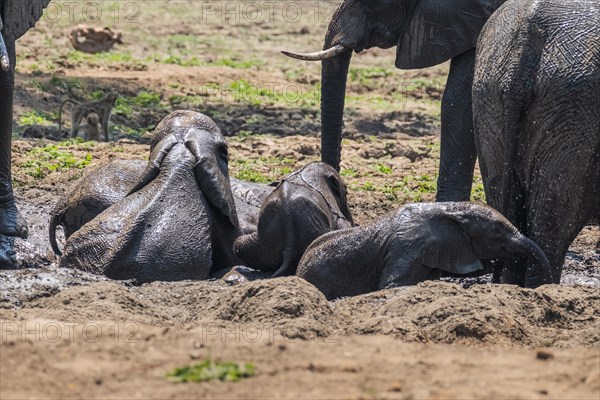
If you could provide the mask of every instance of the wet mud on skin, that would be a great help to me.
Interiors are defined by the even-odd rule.
[[[68,96],[82,102],[116,89],[121,97],[111,119],[112,143],[91,144],[20,138],[13,140],[12,171],[19,206],[29,223],[30,239],[16,241],[19,270],[0,271],[0,398],[106,399],[111,398],[344,398],[364,399],[575,398],[598,400],[600,386],[600,226],[586,227],[570,248],[563,273],[563,283],[532,290],[489,284],[489,277],[430,282],[329,302],[310,284],[293,277],[230,286],[222,280],[143,284],[115,281],[77,271],[56,268],[57,261],[48,244],[48,220],[51,207],[87,169],[118,159],[147,160],[151,131],[162,118],[177,109],[191,109],[211,116],[228,138],[231,177],[262,182],[277,181],[295,169],[320,158],[320,63],[304,63],[281,56],[280,50],[320,50],[330,14],[337,2],[319,1],[323,18],[315,18],[313,1],[296,3],[304,10],[297,24],[284,20],[281,8],[289,2],[275,2],[275,19],[264,9],[262,21],[224,21],[218,12],[199,23],[198,1],[139,1],[140,23],[115,22],[114,2],[99,2],[104,12],[99,25],[123,31],[124,42],[109,53],[88,56],[72,51],[67,32],[83,20],[44,18],[18,42],[14,128],[17,137],[32,123],[55,132],[58,107]],[[394,68],[395,50],[370,49],[353,57],[347,91],[341,174],[348,186],[350,206],[355,222],[363,225],[409,202],[434,201],[439,156],[440,104],[449,63],[423,70],[400,71]],[[207,359],[255,363],[257,375],[241,382],[170,383],[165,377],[166,372]],[[473,200],[483,199],[480,173],[475,173]],[[81,5],[75,5],[76,19],[81,15]],[[132,10],[121,8],[121,20]],[[62,335],[56,340],[56,325]]]

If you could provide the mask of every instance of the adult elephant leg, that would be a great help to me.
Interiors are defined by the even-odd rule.
[[[529,184],[527,200],[527,222],[528,236],[540,246],[550,261],[554,283],[560,283],[561,275],[565,257],[570,245],[594,214],[600,190],[600,124],[599,101],[590,97],[592,92],[596,95],[598,86],[591,83],[587,86],[581,83],[580,87],[570,88],[569,92],[561,91],[561,98],[573,99],[572,106],[557,106],[558,96],[549,98],[548,102],[530,111],[532,116],[527,129],[531,132],[533,126],[538,127],[538,134],[543,137],[534,155],[529,158],[534,160],[530,168],[531,174],[528,178]],[[538,115],[554,115],[552,119],[547,119],[540,124]],[[565,146],[565,141],[577,137],[570,146]],[[587,87],[593,88],[587,93]]]
[[[11,155],[12,121],[14,85],[15,42],[6,43],[11,66],[9,71],[0,70],[0,244],[0,268],[12,266],[15,262],[14,245],[13,237],[18,236],[26,239],[28,231],[26,223],[16,208],[11,181]]]
[[[447,83],[442,102],[441,119],[441,155],[438,182],[438,190],[436,198],[437,202],[454,201],[469,201],[476,158],[476,151],[473,134],[472,89],[476,50],[472,49],[452,59]]]

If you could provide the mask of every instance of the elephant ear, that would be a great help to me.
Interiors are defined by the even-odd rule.
[[[51,0],[7,0],[3,2],[4,4],[4,10],[2,10],[2,20],[4,24],[3,35],[6,41],[15,41],[25,34],[28,30],[32,28],[42,16],[44,10],[48,5]]]
[[[228,173],[228,161],[227,148],[224,142],[215,149],[208,151],[201,149],[196,140],[190,139],[186,139],[186,146],[196,158],[196,163],[194,169],[196,180],[202,192],[209,202],[221,212],[230,222],[233,227],[237,228],[239,224]],[[186,137],[195,137],[194,131],[189,130]]]
[[[430,225],[430,232],[421,251],[420,258],[420,262],[427,267],[458,274],[466,274],[485,269],[484,268],[481,261],[477,258],[471,245],[470,239],[466,232],[461,228],[461,223],[452,216],[442,215],[431,220]]]
[[[328,176],[327,179],[327,183],[335,198],[340,210],[346,219],[351,224],[353,224],[353,219],[351,213],[349,209],[347,198],[347,192],[345,184],[342,181],[340,176],[336,173]]]
[[[417,69],[429,67],[442,63],[475,47],[480,33],[487,20],[503,2],[502,0],[420,0],[415,7],[406,27],[400,36],[397,47],[396,67],[402,69]]]
[[[167,155],[177,142],[177,140],[173,137],[168,137],[160,142],[151,153],[149,161],[145,169],[142,173],[138,181],[129,192],[128,196],[140,190],[154,180],[158,175],[163,162]]]

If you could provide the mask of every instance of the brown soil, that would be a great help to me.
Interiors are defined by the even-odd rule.
[[[223,13],[200,18],[198,1],[157,1],[139,3],[138,24],[123,20],[132,10],[123,8],[117,22],[107,2],[100,25],[122,31],[124,43],[107,56],[81,57],[69,47],[68,32],[82,20],[77,8],[75,21],[46,19],[19,41],[15,129],[22,132],[26,112],[53,113],[67,96],[86,101],[94,90],[117,91],[132,109],[120,108],[113,116],[113,143],[96,145],[27,139],[13,142],[13,170],[19,206],[28,219],[31,234],[28,241],[18,241],[20,271],[0,271],[0,398],[371,398],[600,398],[600,226],[587,226],[572,245],[566,260],[562,285],[545,286],[534,291],[507,286],[483,284],[487,278],[431,282],[328,303],[314,287],[296,278],[261,281],[230,287],[221,281],[160,283],[136,286],[74,271],[57,269],[47,239],[48,212],[59,196],[84,173],[84,168],[67,167],[32,169],[31,162],[41,157],[32,150],[52,145],[80,160],[91,158],[92,167],[117,159],[146,159],[150,131],[168,112],[187,107],[210,115],[229,137],[232,175],[272,181],[319,157],[319,102],[314,95],[320,74],[319,64],[299,63],[279,55],[281,49],[312,51],[321,48],[331,2],[320,1],[316,17],[312,2],[304,2],[303,17],[293,24],[281,16],[283,5],[277,4],[273,21],[265,15],[257,21],[222,19]],[[356,222],[364,224],[408,202],[433,200],[439,155],[439,102],[448,65],[417,71],[394,70],[394,52],[374,49],[354,56],[349,84],[341,170],[350,190],[349,199]],[[171,369],[207,359],[255,363],[257,375],[244,381],[176,385],[164,377]],[[158,94],[160,102],[140,105],[129,100],[143,92]],[[473,199],[482,199],[481,180],[477,174]],[[232,88],[246,81],[255,88],[242,93]],[[301,100],[283,97],[286,88],[301,94]],[[274,88],[276,93],[257,96],[253,89]]]
[[[407,288],[384,291],[329,303],[313,286],[298,278],[283,278],[229,287],[219,282],[156,283],[135,287],[71,271],[27,271],[11,274],[12,285],[7,285],[5,274],[3,286],[16,288],[2,293],[0,315],[2,338],[2,398],[158,398],[191,397],[349,398],[596,398],[600,389],[600,324],[598,313],[600,298],[596,288],[549,286],[534,291],[506,286],[477,285],[465,290],[451,283],[431,282]],[[169,370],[207,357],[255,363],[257,376],[239,383],[172,384],[164,376]],[[76,281],[84,286],[68,287]]]

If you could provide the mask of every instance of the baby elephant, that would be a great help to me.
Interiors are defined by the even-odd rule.
[[[57,255],[62,255],[56,237],[57,226],[63,226],[65,239],[67,239],[102,212],[125,197],[137,183],[146,166],[147,162],[139,160],[115,160],[110,163],[92,170],[73,186],[67,193],[53,208],[51,212],[49,228],[49,238],[52,248]],[[275,189],[271,186],[241,181],[231,178],[230,183],[232,192],[239,221],[240,231],[245,234],[255,232],[261,205],[269,194]]]
[[[286,177],[266,199],[260,211],[256,232],[239,237],[235,243],[236,256],[247,266],[266,272],[274,272],[273,277],[295,274],[297,265],[305,250],[316,238],[328,232],[352,227],[353,223],[347,202],[347,192],[346,187],[336,170],[324,163],[312,163]]]
[[[527,275],[540,274],[542,281],[550,282],[549,263],[543,251],[532,241],[523,235],[498,212],[485,205],[465,202],[427,203],[409,204],[379,221],[369,225],[326,234],[317,239],[306,251],[299,264],[297,274],[319,288],[328,299],[358,295],[390,287],[413,285],[425,280],[439,279],[442,271],[458,274],[468,274],[476,272],[486,272],[488,261],[499,259],[527,258],[532,266]]]
[[[160,280],[207,279],[212,270],[234,266],[233,241],[239,234],[238,221],[229,181],[227,146],[219,129],[211,119],[199,113],[188,111],[177,111],[166,117],[157,127],[149,162],[129,194],[99,214],[70,237],[60,262],[61,266],[102,273],[112,279],[135,279],[141,282]]]
[[[123,199],[138,182],[140,176],[148,163],[140,160],[116,160],[106,165],[93,169],[74,185],[60,201],[56,203],[51,212],[49,231],[50,244],[57,255],[62,255],[56,239],[56,230],[59,225],[63,227],[66,240],[82,227],[102,212],[117,202]]]

